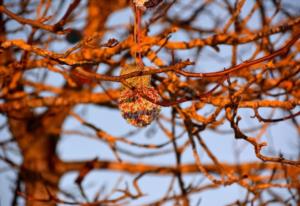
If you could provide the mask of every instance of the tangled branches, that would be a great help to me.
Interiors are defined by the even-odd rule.
[[[188,205],[215,205],[214,199],[205,196],[221,188],[229,191],[233,188],[240,188],[242,195],[232,192],[227,199],[220,190],[216,195],[223,197],[220,205],[266,205],[273,203],[299,205],[300,171],[299,153],[300,133],[299,121],[300,89],[299,73],[300,27],[299,5],[287,0],[269,1],[255,0],[248,1],[242,0],[177,1],[165,0],[131,1],[125,0],[99,1],[95,0],[85,1],[8,1],[0,0],[0,110],[1,114],[0,177],[14,176],[5,182],[7,194],[12,186],[15,190],[4,200],[6,205],[116,205]],[[133,128],[123,120],[119,108],[121,102],[125,107],[122,116],[139,126],[152,125],[142,128]],[[150,118],[144,125],[131,119],[142,115]],[[134,21],[135,4],[140,8],[138,19]],[[155,115],[146,110],[149,105],[155,109]],[[69,178],[76,172],[74,179],[65,181],[63,177]],[[139,66],[129,71],[130,65]],[[139,29],[134,28],[138,20]],[[92,178],[95,171],[100,172]]]

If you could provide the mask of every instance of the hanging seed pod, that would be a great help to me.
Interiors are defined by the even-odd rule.
[[[142,86],[150,87],[151,76],[150,75],[146,75],[144,76],[139,76],[126,79],[124,85],[122,83],[122,89],[126,88],[129,86],[132,87],[137,88],[144,87]],[[121,69],[120,75],[123,75],[138,71],[139,71],[143,68],[141,68],[135,64],[129,64],[131,65],[127,65]],[[126,86],[127,84],[128,86]]]
[[[137,127],[143,127],[149,125],[153,120],[157,118],[160,112],[160,106],[151,102],[142,96],[146,96],[155,102],[159,100],[160,97],[156,90],[150,85],[151,76],[142,76],[140,77],[133,77],[125,80],[125,82],[121,89],[119,100],[119,108],[124,119],[130,124]],[[129,73],[140,70],[140,68],[135,65],[129,65],[121,70],[121,75]],[[133,90],[127,87],[136,88]]]

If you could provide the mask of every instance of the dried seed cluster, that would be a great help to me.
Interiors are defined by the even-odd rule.
[[[127,79],[124,83],[128,86],[122,85],[119,100],[119,108],[124,119],[129,123],[134,126],[139,127],[143,127],[149,125],[153,120],[157,118],[160,112],[160,106],[152,102],[159,102],[159,95],[155,89],[150,85],[150,81],[151,77],[149,76],[143,76],[139,77],[135,77]],[[129,65],[121,70],[121,75],[129,73],[140,70],[140,68],[135,65]],[[144,98],[144,96],[152,100],[150,101]],[[130,87],[135,89],[128,88]]]
[[[143,127],[149,125],[153,120],[157,118],[160,112],[160,106],[149,101],[142,97],[144,95],[155,101],[159,101],[159,96],[156,90],[152,87],[145,87],[138,89],[138,91],[134,91],[129,89],[126,89],[122,90],[120,95],[119,102],[119,108],[124,119],[129,123],[134,126],[139,127]]]

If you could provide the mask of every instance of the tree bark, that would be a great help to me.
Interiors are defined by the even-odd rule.
[[[23,162],[20,173],[22,181],[25,187],[24,195],[26,199],[26,206],[48,206],[55,205],[55,198],[58,187],[60,176],[55,169],[55,161],[57,158],[55,150],[58,138],[57,131],[61,130],[61,127],[67,114],[68,108],[59,114],[56,112],[51,115],[49,111],[54,112],[50,110],[43,115],[38,115],[29,110],[25,110],[17,112],[11,112],[9,120],[10,131],[17,142],[21,153],[23,157]]]
[[[17,142],[23,159],[20,173],[22,182],[24,185],[25,191],[22,192],[26,202],[26,206],[54,206],[57,202],[56,196],[58,191],[59,181],[62,174],[57,171],[56,166],[57,161],[59,158],[56,153],[56,147],[60,137],[59,135],[66,117],[68,116],[72,106],[65,107],[50,107],[47,111],[42,114],[38,114],[28,108],[17,111],[8,112],[8,120],[11,133]],[[106,1],[98,1],[94,0],[89,2],[87,24],[84,30],[84,36],[92,35],[94,32],[98,32],[102,30],[109,15],[114,11],[126,6],[128,2],[126,0]],[[66,91],[62,96],[65,96],[70,88],[66,85],[65,87]],[[0,26],[1,31],[6,28]],[[4,30],[1,34],[5,34]],[[8,60],[7,56],[4,60]],[[2,61],[0,65],[4,65]],[[21,90],[24,88],[16,88]]]

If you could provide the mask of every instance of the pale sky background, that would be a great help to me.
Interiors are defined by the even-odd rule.
[[[61,140],[58,146],[57,151],[61,158],[67,161],[78,160],[90,160],[96,157],[100,159],[109,159],[114,160],[111,150],[106,145],[99,141],[75,135],[64,135]],[[206,130],[200,134],[214,154],[222,161],[233,163],[238,159],[234,148],[239,148],[241,151],[238,157],[239,161],[251,161],[256,160],[254,153],[253,148],[247,144],[242,140],[236,140],[232,134],[218,133]],[[95,106],[79,105],[74,110],[86,120],[116,136],[121,136],[125,134],[130,130],[135,130],[135,128],[126,123],[122,118],[118,110],[104,109]],[[268,141],[270,146],[264,152],[267,154],[275,155],[281,152],[288,158],[295,155],[296,150],[299,146],[299,142],[294,142],[298,134],[294,128],[289,125],[289,121],[278,123],[271,127],[264,136],[262,140]],[[201,205],[209,205],[220,206],[234,201],[245,196],[245,190],[235,184],[219,189],[202,192],[198,195],[193,196],[191,205],[195,205],[199,198],[201,198]],[[107,192],[122,175],[129,185],[132,189],[132,181],[135,176],[126,175],[115,172],[103,171],[95,170],[86,176],[82,186],[88,191],[87,194],[91,200],[101,185],[107,185]],[[211,48],[205,46],[206,54],[200,57],[196,67],[201,71],[210,71],[219,70],[230,65],[230,51],[228,46],[220,46],[221,52],[217,53]],[[131,205],[137,205],[148,202],[162,195],[166,190],[166,186],[171,178],[164,176],[153,176],[149,175],[142,179],[139,184],[143,192],[149,195]],[[11,172],[4,172],[7,167],[0,161],[0,206],[4,206],[9,205],[12,195],[7,191],[14,187],[14,181],[15,175]],[[130,139],[140,143],[161,143],[169,140],[158,129],[157,123],[154,123]],[[129,23],[133,21],[132,11],[129,9],[124,9],[112,15],[106,24],[110,26]],[[139,160],[124,156],[123,160],[154,164],[175,165],[174,155],[170,154],[153,158],[144,158]],[[61,180],[60,185],[62,189],[80,195],[79,191],[74,181],[78,173],[73,172],[65,175]],[[257,125],[257,120],[249,118],[254,112],[245,109],[240,113],[244,117],[241,123],[241,127],[244,128]],[[79,128],[86,132],[94,133],[91,130],[83,126],[73,118],[68,118],[64,125],[64,129],[70,130]],[[63,81],[62,77],[57,74],[52,73],[48,82],[54,85],[59,85]],[[65,44],[60,43],[52,45],[51,49],[55,51],[63,51],[73,45]],[[186,185],[192,182],[196,182],[202,179],[202,175],[189,175],[184,177],[186,181]],[[180,31],[172,35],[172,40],[189,40],[187,36]],[[211,22],[205,17],[197,19],[197,23],[203,27],[209,27]],[[184,155],[183,162],[194,162],[191,151],[187,150]],[[180,56],[182,59],[189,58],[194,61],[195,57],[188,51],[181,51]],[[247,0],[246,5],[243,7],[242,16],[252,8],[253,0]],[[9,138],[9,131],[0,131],[0,142]],[[146,152],[146,150],[126,145],[119,145],[124,148],[142,152]],[[108,38],[112,37],[120,40],[122,31],[118,30],[119,34],[115,32],[111,34]],[[21,159],[17,157],[18,151],[8,154],[16,161],[20,163]],[[252,51],[255,49],[248,45],[243,45],[239,49]],[[170,108],[163,108],[162,113],[170,116]],[[151,131],[155,131],[155,136],[150,138],[145,135]],[[221,129],[228,131],[230,130],[229,124],[224,124]],[[214,9],[213,12],[225,17],[228,15]],[[155,33],[155,29],[159,29],[158,25],[150,29],[150,35]],[[203,115],[212,109],[208,107],[201,110]],[[0,125],[5,121],[5,117],[0,114]],[[203,162],[207,162],[207,158],[202,156],[203,152],[199,151]],[[252,28],[259,28],[256,21],[253,21]],[[246,60],[249,55],[240,56],[240,60]],[[98,72],[103,69],[103,65],[99,65]],[[298,2],[300,1],[286,0],[284,2]],[[19,34],[18,38],[24,38],[24,35]],[[125,184],[123,182],[120,187],[125,188]],[[72,26],[80,28],[80,24]],[[0,148],[0,155],[4,154]],[[222,58],[221,62],[215,59]],[[11,145],[15,150],[17,146]],[[82,12],[82,18],[86,15]],[[16,22],[11,22],[12,26]],[[278,112],[279,116],[283,113]],[[167,148],[171,148],[170,144]]]

